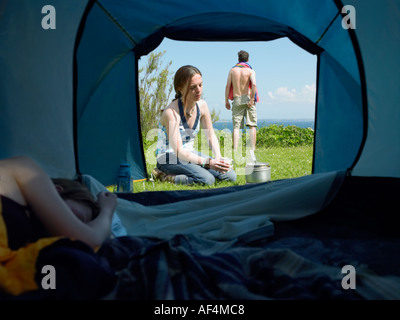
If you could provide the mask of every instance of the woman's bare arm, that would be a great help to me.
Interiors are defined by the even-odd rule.
[[[25,201],[31,207],[50,235],[55,236],[64,236],[85,242],[91,246],[96,247],[102,244],[106,238],[110,237],[112,215],[116,206],[116,195],[109,193],[99,195],[100,214],[88,224],[84,223],[76,217],[58,193],[53,183],[50,178],[40,167],[37,163],[30,159],[25,157],[18,157],[7,160],[4,160],[0,163],[2,167],[1,171],[3,176],[7,176],[11,181],[15,181],[18,190],[8,190],[7,194],[14,194],[14,197],[21,199],[18,195],[18,191]]]
[[[221,154],[219,142],[215,134],[212,122],[211,115],[207,104],[205,101],[201,105],[200,109],[202,114],[201,121],[202,127],[204,130],[208,145],[211,149],[215,158],[215,159],[210,160],[210,167],[216,171],[225,172],[230,170],[230,165],[222,160],[221,159]]]

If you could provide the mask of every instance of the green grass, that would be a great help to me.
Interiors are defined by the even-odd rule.
[[[312,169],[312,160],[313,146],[298,146],[296,147],[280,147],[258,148],[255,153],[257,161],[270,163],[271,169],[271,180],[276,180],[294,178],[310,174]],[[246,184],[244,173],[245,161],[244,159],[239,159],[241,163],[235,162],[235,170],[239,176],[235,183],[229,182],[218,182],[212,186],[205,186],[201,185],[191,186],[177,185],[167,182],[153,181],[142,181],[134,182],[134,192],[153,191],[189,190],[211,189]],[[154,164],[147,164],[147,171],[149,175],[154,167]]]
[[[311,174],[312,166],[312,162],[313,146],[300,146],[298,147],[273,147],[263,150],[260,153],[256,151],[257,159],[263,162],[268,162],[271,166],[271,179],[275,180],[293,178]]]
[[[269,163],[271,167],[271,180],[289,179],[311,174],[312,166],[314,131],[310,128],[300,128],[296,126],[271,125],[266,127],[262,127],[257,130],[257,144],[255,153],[257,161]],[[190,190],[209,189],[241,185],[246,185],[246,180],[244,174],[244,168],[247,161],[251,157],[246,156],[247,134],[242,134],[241,140],[239,140],[239,151],[234,158],[235,161],[234,168],[238,176],[236,183],[228,182],[218,182],[212,186],[196,185],[192,186],[180,185],[176,185],[168,182],[152,181],[140,181],[134,182],[134,192],[155,191]],[[231,152],[232,140],[231,133],[224,130],[220,131],[216,130],[216,134],[221,148],[221,153],[225,156],[232,158]],[[154,145],[154,141],[148,141],[144,139],[144,146],[147,163],[147,170],[149,178],[152,171],[155,166]],[[201,130],[195,142],[196,149],[208,154],[212,154],[206,143],[204,134]]]

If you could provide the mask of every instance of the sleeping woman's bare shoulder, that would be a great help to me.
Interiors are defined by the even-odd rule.
[[[18,168],[18,162],[22,160],[19,158],[9,158],[0,160],[0,194],[9,198],[13,200],[22,205],[26,205],[25,199],[23,196],[15,177],[15,173]]]

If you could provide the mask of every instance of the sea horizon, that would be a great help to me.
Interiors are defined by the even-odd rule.
[[[286,126],[294,125],[301,128],[310,128],[314,129],[314,119],[309,119],[306,118],[302,119],[260,119],[256,122],[258,123],[258,128],[265,127],[274,124]],[[233,130],[232,120],[230,119],[223,119],[214,123],[214,128],[218,130],[226,129]]]

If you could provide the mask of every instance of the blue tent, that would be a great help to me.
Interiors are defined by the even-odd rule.
[[[188,192],[148,192],[120,195],[116,224],[122,223],[122,234],[168,238],[180,234],[201,235],[202,239],[245,244],[274,235],[274,222],[279,222],[274,244],[276,250],[281,246],[290,257],[280,265],[287,271],[287,265],[297,266],[299,256],[286,250],[291,246],[301,251],[305,257],[336,264],[328,269],[322,263],[311,269],[295,270],[295,280],[315,288],[322,278],[316,272],[327,269],[330,278],[341,272],[336,266],[349,258],[370,264],[389,278],[379,279],[367,272],[363,273],[359,292],[363,298],[399,297],[398,216],[394,210],[400,188],[400,91],[398,87],[400,80],[400,1],[349,0],[345,3],[339,0],[206,0],[194,2],[178,0],[0,0],[0,158],[22,155],[34,158],[52,177],[81,178],[96,192],[115,182],[121,159],[132,164],[134,179],[146,178],[146,161],[142,147],[138,91],[138,59],[155,49],[165,37],[175,40],[200,41],[268,41],[284,37],[318,57],[313,174],[303,177],[247,186]],[[78,284],[75,294],[86,294],[78,288],[92,288],[92,284],[101,285],[100,281],[86,282],[93,270],[89,268]],[[146,293],[157,292],[165,287],[157,282],[143,277],[131,276],[119,281],[120,285],[137,278],[155,284]],[[150,277],[159,274],[153,271],[154,261],[150,258],[146,267],[139,269]],[[169,244],[185,250],[189,238],[177,238]],[[138,242],[142,249],[150,240],[131,240],[125,250],[133,250]],[[318,243],[311,248],[300,248],[298,239],[303,243]],[[219,243],[205,249],[209,253],[222,248]],[[193,246],[199,249],[201,241],[194,238]],[[225,298],[244,291],[231,290]],[[311,283],[309,270],[317,275]],[[169,268],[163,263],[159,269],[165,272]],[[101,251],[106,259],[110,249]],[[319,237],[323,242],[308,242]],[[192,274],[198,286],[198,274]],[[163,299],[172,297],[159,292]],[[298,220],[298,225],[284,223]],[[186,287],[175,292],[186,293]],[[131,292],[123,287],[122,294]],[[286,231],[288,238],[281,242]],[[183,271],[193,272],[198,267]],[[169,257],[162,252],[159,257]]]
[[[145,162],[141,142],[138,101],[138,58],[156,48],[163,38],[197,41],[266,41],[286,36],[304,49],[318,56],[315,147],[312,173],[347,170],[356,176],[400,177],[398,162],[400,151],[398,122],[400,114],[397,104],[400,95],[394,86],[399,83],[399,37],[395,31],[399,29],[398,2],[389,0],[378,6],[372,1],[350,1],[345,3],[355,9],[354,29],[341,26],[349,11],[343,11],[344,4],[339,1],[326,0],[317,2],[312,0],[292,1],[203,1],[199,4],[183,3],[179,0],[161,1],[108,0],[90,1],[52,1],[56,16],[56,29],[44,29],[41,24],[47,12],[41,13],[46,1],[2,1],[1,8],[0,60],[2,73],[0,86],[1,108],[1,140],[0,157],[22,154],[34,157],[53,175],[74,176],[79,173],[91,174],[106,185],[114,183],[119,162],[124,159],[132,164],[135,180],[146,177]]]

